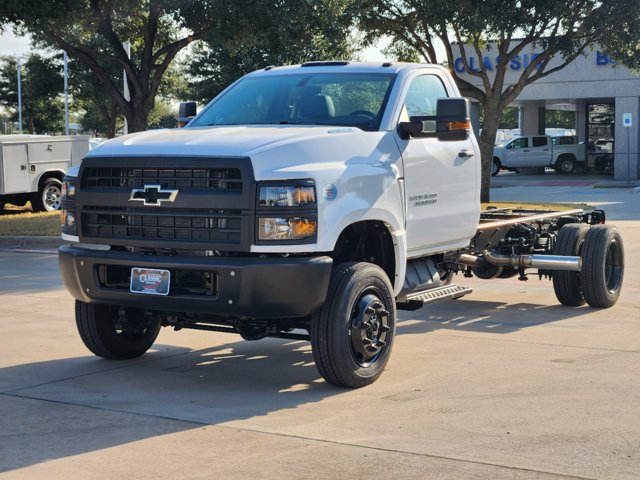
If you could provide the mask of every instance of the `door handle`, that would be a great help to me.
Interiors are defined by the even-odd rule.
[[[528,149],[524,149],[521,151],[525,152],[529,152],[530,150]]]
[[[543,151],[548,151],[551,149],[546,148],[548,149],[543,149]]]
[[[463,150],[458,153],[458,157],[463,158],[469,158],[473,156],[474,156],[474,152],[469,150]]]

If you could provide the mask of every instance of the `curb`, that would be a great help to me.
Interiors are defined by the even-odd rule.
[[[613,181],[606,181],[604,182],[599,182],[592,184],[593,188],[627,188],[634,189],[640,187],[640,182],[634,181],[635,182]]]
[[[24,237],[20,236],[0,236],[0,249],[38,250],[50,250],[55,251],[57,248],[65,243],[59,236]]]

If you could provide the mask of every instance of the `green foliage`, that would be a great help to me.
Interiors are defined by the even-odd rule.
[[[600,41],[601,45],[608,54],[618,62],[623,64],[640,74],[640,2],[637,0],[628,0],[626,7],[626,14],[615,23],[615,27],[610,30],[609,34]]]
[[[62,65],[59,58],[45,57],[37,54],[33,54],[22,60],[21,72],[22,102],[22,112],[24,127],[31,133],[60,133],[64,127],[64,107],[60,96],[63,91]],[[18,97],[17,62],[14,57],[1,57],[0,62],[0,104],[8,110],[10,119],[14,121],[18,121]]]
[[[554,128],[575,129],[575,120],[576,112],[571,111],[551,110],[545,110],[545,124],[546,128]]]
[[[189,66],[189,72],[192,78],[190,98],[206,103],[232,82],[246,73],[271,65],[295,64],[312,60],[335,59],[347,59],[353,57],[355,45],[350,34],[353,18],[349,10],[352,0],[256,0],[249,3],[230,3],[227,20],[221,27],[208,32],[203,42],[194,49]]]
[[[503,111],[501,115],[499,124],[498,129],[511,129],[518,128],[519,120],[518,118],[519,114],[519,109],[515,107],[506,107]]]

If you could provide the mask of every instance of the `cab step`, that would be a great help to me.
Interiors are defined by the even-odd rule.
[[[425,305],[447,300],[457,299],[473,292],[472,288],[455,285],[449,285],[413,293],[408,295],[405,302],[399,303],[397,305],[397,310],[406,310],[413,311],[418,309]]]

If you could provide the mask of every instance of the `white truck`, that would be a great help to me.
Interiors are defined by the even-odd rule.
[[[54,211],[60,208],[62,196],[62,181],[66,171],[73,166],[79,165],[82,158],[89,150],[89,136],[6,135],[0,135],[0,212],[7,203],[22,206],[31,201],[34,211]]]
[[[542,169],[546,167],[554,168],[558,173],[571,174],[577,166],[584,165],[587,155],[586,144],[577,142],[576,137],[566,136],[553,138],[547,135],[517,136],[505,144],[496,146],[494,150],[492,168],[492,175],[496,176],[502,168],[509,170],[518,170],[522,168],[537,168]]]
[[[331,61],[260,70],[243,77],[221,93],[183,128],[139,133],[112,140],[93,150],[65,179],[63,238],[71,243],[59,249],[62,282],[76,299],[75,316],[80,337],[91,352],[109,360],[141,356],[154,343],[161,326],[238,333],[247,341],[270,337],[310,340],[316,366],[328,383],[357,388],[377,380],[389,358],[394,340],[397,309],[413,310],[437,301],[462,297],[472,290],[452,283],[456,273],[488,279],[518,277],[524,281],[533,269],[542,278],[551,278],[557,298],[562,304],[612,307],[619,296],[623,278],[624,250],[618,229],[605,225],[604,211],[517,211],[506,209],[480,212],[480,153],[469,123],[469,102],[461,97],[451,75],[443,67],[422,64],[365,64]],[[193,103],[181,107],[183,117],[196,110]]]

